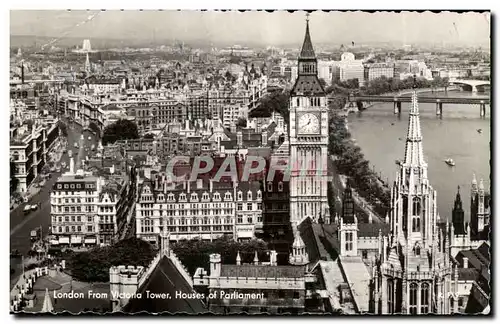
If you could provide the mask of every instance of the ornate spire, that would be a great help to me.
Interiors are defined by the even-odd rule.
[[[456,197],[454,203],[454,211],[458,211],[463,210],[462,205],[461,197],[460,192],[460,186],[458,186]]]
[[[52,301],[49,292],[47,287],[44,296],[42,308],[41,312],[46,313],[48,313],[53,312],[54,308],[53,307]]]
[[[296,232],[295,230],[295,235],[293,244],[293,248],[299,249],[301,248],[305,248],[305,245],[302,239],[298,230]]]
[[[316,59],[316,58],[312,44],[312,43],[309,30],[309,13],[307,13],[306,16],[306,31],[304,40],[300,54],[299,59]]]
[[[418,102],[417,94],[415,90],[415,84],[414,89],[412,96],[412,100],[410,105],[409,118],[408,130],[406,142],[405,155],[404,164],[414,166],[422,166],[426,165],[423,155],[422,137],[420,124]]]
[[[478,190],[478,186],[476,176],[474,172],[472,181],[471,186],[471,191],[472,195],[473,195],[477,194]]]
[[[292,248],[292,252],[289,259],[290,264],[295,265],[304,265],[308,263],[309,263],[308,254],[306,251],[304,242],[303,241],[298,230],[298,228],[295,232],[294,237],[294,242]]]

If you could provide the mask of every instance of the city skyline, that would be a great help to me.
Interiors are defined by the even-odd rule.
[[[390,14],[340,13],[336,22],[334,13],[279,13],[129,12],[62,12],[55,14],[35,12],[14,20],[15,29],[52,33],[48,18],[59,28],[56,37],[11,37],[9,126],[10,216],[10,313],[46,313],[201,314],[340,315],[492,315],[491,284],[492,187],[486,179],[491,176],[491,62],[489,48],[472,48],[478,16],[445,14],[438,20],[414,13],[399,13],[394,21]],[[284,48],[247,45],[254,35],[276,43],[296,42]],[[436,46],[413,44],[411,40],[434,40],[448,32],[451,36]],[[382,34],[388,46],[366,46]],[[337,40],[337,48],[324,44],[330,37]],[[28,48],[14,44],[19,40],[36,45]],[[452,47],[453,35],[465,45]],[[176,39],[158,41],[157,34]],[[154,41],[146,39],[153,27]],[[451,23],[453,31],[441,26]],[[112,40],[119,31],[123,38]]]
[[[123,35],[127,35],[127,39],[157,42],[165,40],[175,40],[189,42],[203,41],[216,44],[244,44],[249,43],[263,45],[299,45],[301,41],[299,34],[305,19],[305,11],[300,10],[290,13],[286,11],[264,12],[251,11],[244,14],[237,11],[226,12],[178,11],[56,11],[12,10],[10,14],[10,35],[63,38],[67,37],[97,39],[123,39]],[[409,12],[398,13],[390,12],[333,12],[313,11],[310,17],[311,32],[315,35],[313,40],[316,44],[335,43],[346,43],[389,42],[407,44],[419,44],[423,43],[485,45],[490,43],[490,12],[469,12],[465,13],[443,12],[439,13],[423,12],[425,13]],[[58,24],[52,24],[55,18]]]

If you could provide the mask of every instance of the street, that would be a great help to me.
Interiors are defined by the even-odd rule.
[[[62,173],[67,172],[69,167],[69,157],[67,153],[62,156],[61,161],[65,162],[67,166],[66,169],[61,169],[61,173],[53,172],[51,178],[47,180],[45,184],[38,193],[31,198],[28,204],[33,204],[40,203],[40,207],[37,210],[25,215],[23,209],[26,204],[24,203],[19,206],[10,212],[10,251],[17,249],[22,255],[26,256],[31,247],[30,232],[38,227],[42,227],[43,237],[48,234],[50,223],[50,192],[54,184]],[[68,144],[67,151],[72,150],[75,161],[75,171],[80,164],[80,159],[85,157],[85,146],[89,147],[93,144],[97,145],[96,137],[88,132],[84,132],[84,139],[81,141],[82,127],[77,124],[67,124],[68,138]],[[11,258],[11,267],[17,271],[10,277],[17,276],[20,269],[21,258]],[[77,153],[73,146],[75,142],[79,142],[80,148]],[[91,136],[91,141],[88,140],[88,136]]]

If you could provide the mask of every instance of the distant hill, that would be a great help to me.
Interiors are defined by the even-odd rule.
[[[93,49],[100,49],[102,50],[111,48],[134,47],[143,47],[167,45],[173,45],[174,40],[168,39],[158,39],[154,40],[150,39],[143,39],[125,38],[123,39],[95,38],[90,38],[91,45]],[[25,47],[34,47],[35,45],[39,48],[40,46],[49,42],[56,37],[25,35],[10,35],[10,45],[12,48]],[[227,42],[215,42],[213,43],[209,40],[202,38],[198,39],[192,39],[188,41],[185,41],[185,45],[196,48],[209,48],[212,46],[219,47],[224,47],[234,45],[234,44]],[[84,39],[84,37],[65,37],[58,40],[54,45],[55,46],[65,48],[69,48],[77,46],[81,47]],[[252,47],[259,47],[263,46],[258,39],[256,41],[249,43],[240,45]],[[182,40],[177,40],[178,42]]]
[[[35,45],[38,47],[51,41],[56,37],[23,35],[10,35],[10,47],[34,47]],[[116,47],[137,46],[146,45],[144,41],[140,40],[111,39],[102,38],[94,38],[90,39],[92,48],[99,49],[104,49]],[[74,47],[78,46],[81,47],[84,39],[83,37],[65,37],[60,39],[53,45],[59,47]]]

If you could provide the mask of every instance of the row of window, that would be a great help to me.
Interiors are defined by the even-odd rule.
[[[180,227],[172,226],[168,226],[167,228],[169,232],[173,233],[177,232],[182,233],[205,232],[209,233],[214,232],[232,232],[234,228],[230,225],[217,225],[213,226],[178,226]],[[152,226],[141,226],[141,233],[155,233]],[[162,228],[160,228],[159,232],[162,232]]]
[[[409,302],[408,307],[409,313],[413,315],[417,314],[420,306],[420,314],[426,314],[430,312],[430,283],[422,283],[420,289],[420,303],[418,299],[419,288],[417,283],[411,283],[409,287]],[[387,304],[388,306],[388,311],[391,315],[396,312],[396,284],[394,280],[388,280],[387,284],[388,294]]]
[[[80,225],[74,225],[70,226],[53,226],[52,228],[52,232],[55,233],[82,233],[82,227],[83,229],[85,228]],[[86,234],[87,233],[93,233],[94,229],[95,228],[91,225],[86,226]]]
[[[59,222],[59,223],[63,222],[63,220],[64,218],[64,222],[74,222],[81,222],[86,220],[88,223],[93,222],[93,216],[52,216],[52,223],[54,223]],[[108,217],[110,216],[106,216],[104,217]]]
[[[204,209],[206,210],[180,210],[176,211],[172,210],[165,210],[162,212],[156,213],[162,216],[194,216],[201,215],[205,216],[218,215],[234,215],[234,209],[214,209],[210,210]],[[143,217],[154,216],[155,214],[154,210],[141,210],[139,214]],[[242,210],[238,211],[257,211],[261,210],[261,205],[259,202],[259,209],[251,210],[253,209]]]
[[[87,197],[85,198],[54,198],[52,199],[53,203],[56,203],[61,204],[64,202],[65,204],[74,203],[78,204],[83,203],[94,203],[98,202],[98,199],[94,197],[89,198]]]
[[[54,191],[50,194],[52,195],[59,196],[59,195],[64,196],[94,196],[96,192],[94,191],[89,190],[83,191],[85,190],[81,190],[79,191]]]
[[[57,185],[57,189],[92,189],[96,188],[96,184],[94,183],[83,183],[69,184],[65,183],[65,184],[58,183]]]
[[[52,223],[61,223],[64,221],[65,223],[72,222],[85,222],[92,223],[93,221],[93,216],[52,216]],[[112,215],[102,215],[98,217],[98,218],[100,222],[114,222],[114,216]]]
[[[139,201],[155,201],[153,196],[148,189],[144,189]],[[190,201],[194,202],[198,202],[199,198],[197,193],[191,193],[190,197]],[[219,192],[214,192],[212,199],[215,201],[221,201],[221,196]],[[171,193],[167,195],[167,202],[175,202],[175,195]],[[179,202],[187,201],[187,196],[184,192],[179,195]],[[227,191],[224,195],[224,201],[232,200],[232,195]],[[201,198],[202,201],[210,201],[210,196],[208,193],[204,193]],[[156,197],[158,202],[166,201],[165,200],[164,194],[160,194]],[[250,191],[247,195],[247,200],[252,200],[252,194]],[[257,194],[257,199],[261,199],[262,195],[260,191]],[[241,191],[238,196],[238,200],[242,200],[242,196]]]
[[[166,220],[167,225],[196,225],[203,224],[207,225],[212,224],[233,224],[233,220],[232,217],[218,217],[210,218],[206,217],[202,218],[187,218],[182,217],[179,219],[175,219],[171,218]],[[243,224],[245,220],[247,224],[254,224],[254,215],[246,215],[246,219],[242,214],[236,217],[237,224]],[[141,219],[141,226],[153,226],[155,220],[151,219]],[[262,222],[262,216],[258,215],[256,219],[258,223]],[[159,218],[159,225],[162,226],[164,222],[163,218]]]

